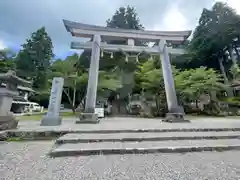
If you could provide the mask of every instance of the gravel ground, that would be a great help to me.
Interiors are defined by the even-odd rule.
[[[73,179],[100,180],[104,179],[109,180],[182,180],[230,180],[240,180],[240,151],[214,152],[191,153],[181,154],[168,154],[122,155],[96,156],[68,157],[52,159],[46,156],[46,154],[54,143],[50,141],[37,141],[33,142],[0,142],[0,179],[9,180],[15,179],[20,180],[66,180]]]

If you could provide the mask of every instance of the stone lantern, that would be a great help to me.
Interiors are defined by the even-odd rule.
[[[11,110],[12,102],[14,97],[18,96],[18,94],[17,87],[20,85],[29,85],[32,83],[16,76],[16,73],[13,71],[9,71],[6,73],[0,73],[0,130],[12,129],[17,127],[18,123],[18,122],[10,111]],[[2,85],[3,83],[7,85],[4,88]]]

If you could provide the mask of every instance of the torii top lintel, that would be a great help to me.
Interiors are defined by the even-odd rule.
[[[102,39],[107,39],[105,40],[112,39],[139,39],[153,41],[159,40],[174,41],[183,41],[188,38],[191,34],[191,31],[159,31],[139,30],[122,29],[118,28],[111,28],[100,26],[86,24],[64,20],[63,21],[65,26],[68,32],[70,32],[73,36],[90,38],[95,34],[101,35]]]

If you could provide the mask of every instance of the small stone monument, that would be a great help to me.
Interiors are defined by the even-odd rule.
[[[0,130],[12,129],[17,127],[18,123],[18,122],[10,111],[11,110],[12,102],[14,97],[18,96],[17,86],[20,85],[29,85],[32,83],[16,76],[16,73],[13,71],[9,71],[6,73],[1,73],[0,76]],[[7,85],[4,88],[2,85],[3,83]]]
[[[60,77],[56,77],[54,78],[53,79],[51,93],[49,101],[48,110],[47,114],[44,116],[41,122],[41,126],[56,126],[61,124],[61,120],[62,120],[60,116],[59,115],[60,107],[62,98],[62,94],[64,82],[64,79]]]

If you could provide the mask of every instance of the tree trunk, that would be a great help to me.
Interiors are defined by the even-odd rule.
[[[196,109],[198,110],[199,108],[198,104],[198,100],[195,100]]]
[[[223,57],[219,57],[218,60],[220,67],[220,69],[222,73],[224,79],[224,83],[227,85],[230,85],[228,78],[226,74],[225,69],[223,65]],[[227,89],[227,93],[229,97],[233,97],[233,92],[231,88],[230,87]]]
[[[240,58],[240,55],[236,46],[235,45],[234,49],[236,53],[237,57],[238,62]]]
[[[219,59],[218,57],[219,66],[220,64],[220,69],[224,78],[224,82],[225,84],[229,84],[229,81],[225,71],[225,69],[223,65],[223,59],[221,56]]]
[[[236,58],[234,57],[232,45],[231,44],[228,48],[228,51],[233,64],[237,64]]]
[[[76,79],[74,82],[73,95],[72,107],[75,109],[76,94]],[[75,112],[75,111],[74,109],[74,114]]]
[[[84,92],[79,91],[79,97],[78,95],[79,99],[79,103],[76,109],[78,109],[76,110],[80,112],[82,110],[81,107],[84,108],[85,108],[85,98],[86,90],[82,91]]]
[[[66,89],[63,89],[63,90],[67,97],[70,105],[71,105],[72,112],[75,114],[75,106],[74,108],[73,103],[69,94],[69,88],[67,92]]]

